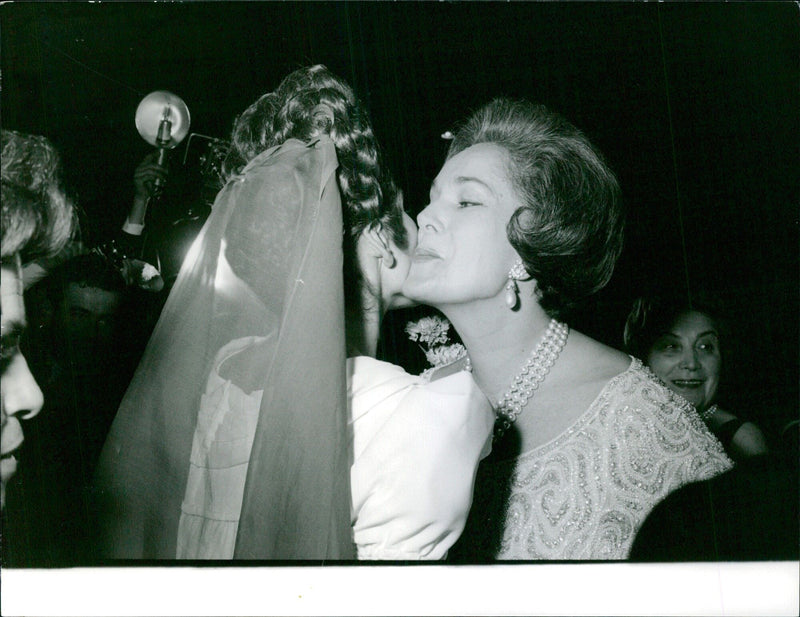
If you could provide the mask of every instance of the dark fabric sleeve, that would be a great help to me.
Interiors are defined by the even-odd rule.
[[[120,248],[127,256],[139,258],[142,252],[144,243],[143,235],[138,235],[130,234],[120,229],[115,240],[118,242]]]
[[[734,436],[744,423],[744,421],[738,418],[734,418],[725,422],[713,431],[715,435],[727,450],[729,449],[732,443]]]
[[[663,562],[686,561],[747,561],[797,559],[800,552],[798,529],[799,511],[797,466],[787,465],[777,457],[762,455],[743,462],[724,474],[707,481],[690,484],[669,495],[650,513],[637,534],[630,553],[630,560]]]

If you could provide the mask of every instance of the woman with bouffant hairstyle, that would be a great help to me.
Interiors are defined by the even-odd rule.
[[[653,379],[641,363],[576,331],[566,323],[571,308],[607,284],[622,247],[623,221],[619,184],[598,150],[580,130],[546,107],[528,101],[499,98],[477,109],[456,131],[445,162],[431,186],[430,202],[418,216],[418,246],[403,291],[407,297],[438,308],[449,318],[464,343],[475,380],[492,403],[497,416],[493,454],[482,465],[470,521],[451,557],[470,561],[531,559],[624,559],[627,555],[637,528],[650,508],[673,488],[720,473],[731,463],[688,405]]]
[[[448,158],[476,143],[494,143],[503,148],[508,158],[507,170],[511,181],[520,198],[521,206],[512,216],[507,225],[508,240],[523,261],[530,279],[536,279],[536,293],[539,304],[551,317],[564,316],[570,309],[605,286],[610,279],[623,245],[624,212],[617,180],[600,153],[580,131],[562,117],[541,105],[530,104],[529,110],[522,102],[500,99],[471,117],[456,134],[450,146]]]

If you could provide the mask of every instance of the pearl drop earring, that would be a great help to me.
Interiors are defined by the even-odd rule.
[[[519,290],[516,281],[525,277],[527,273],[521,259],[517,259],[509,271],[508,276],[508,281],[505,287],[505,302],[508,308],[513,310],[518,306],[519,300]]]

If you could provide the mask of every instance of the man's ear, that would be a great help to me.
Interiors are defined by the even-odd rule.
[[[392,269],[396,264],[396,260],[387,238],[384,230],[380,225],[376,225],[363,231],[364,237],[372,255],[381,258],[385,267]]]

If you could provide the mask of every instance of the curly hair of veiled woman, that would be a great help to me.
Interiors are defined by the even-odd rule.
[[[60,157],[53,145],[43,136],[26,134],[11,130],[2,129],[2,154],[0,158],[2,169],[1,221],[2,225],[2,253],[4,257],[23,251],[30,256],[55,254],[69,241],[76,226],[76,216],[73,206],[63,190],[61,179]]]
[[[334,143],[338,159],[337,179],[344,203],[343,215],[350,237],[357,237],[364,228],[380,223],[387,228],[398,245],[405,246],[407,239],[402,220],[401,195],[387,172],[382,168],[380,152],[367,114],[348,85],[321,64],[298,69],[286,77],[274,91],[261,97],[239,116],[235,123],[232,138],[232,149],[225,166],[227,174],[236,173],[250,160],[265,150],[280,144],[291,138],[308,141],[321,134],[328,134]]]

